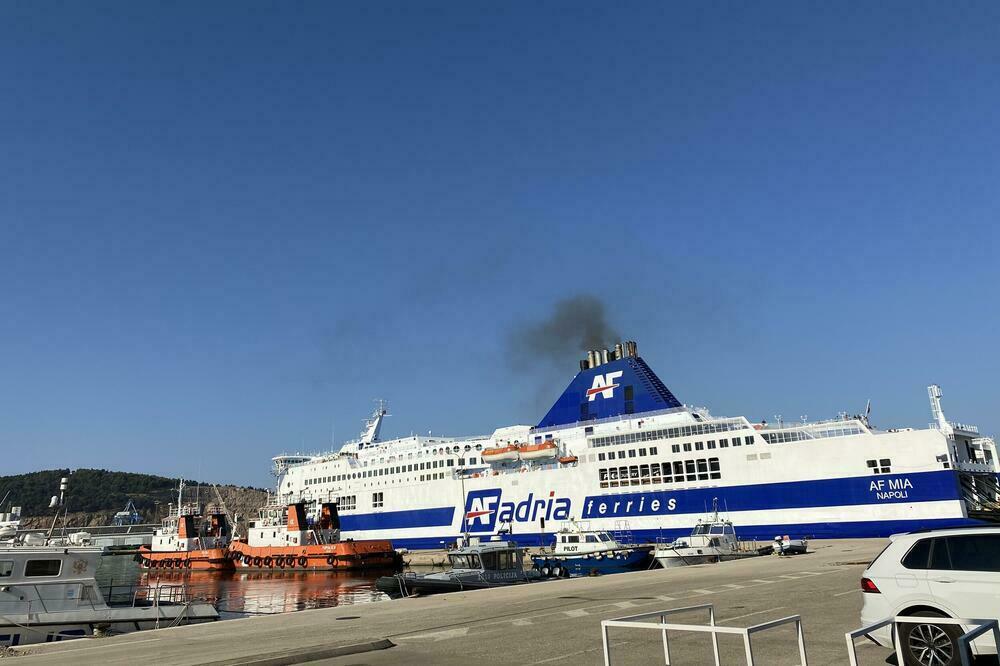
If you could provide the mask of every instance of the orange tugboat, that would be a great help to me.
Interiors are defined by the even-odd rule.
[[[230,554],[237,568],[273,570],[336,570],[389,568],[397,566],[398,556],[389,540],[340,541],[339,519],[336,502],[320,502],[318,521],[313,525],[308,524],[304,502],[298,502],[283,506],[270,502],[259,510],[258,519],[249,524],[246,540],[234,540],[229,546]]]
[[[177,510],[172,509],[154,534],[151,545],[139,547],[139,555],[142,566],[152,569],[175,570],[233,570],[233,563],[226,550],[230,539],[230,529],[225,513],[220,510],[211,510],[200,523],[201,531],[197,529],[196,518],[201,518],[197,505],[183,503],[183,479],[179,486]]]

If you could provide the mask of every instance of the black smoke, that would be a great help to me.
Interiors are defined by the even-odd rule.
[[[519,326],[511,336],[511,359],[519,366],[527,363],[536,364],[540,359],[557,365],[572,364],[566,370],[572,370],[575,362],[584,357],[587,350],[610,348],[619,340],[618,333],[609,321],[605,304],[598,298],[591,295],[582,294],[558,301],[549,316],[540,321]]]

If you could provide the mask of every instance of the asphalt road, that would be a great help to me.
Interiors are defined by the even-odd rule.
[[[801,615],[809,664],[846,664],[848,657],[843,633],[858,628],[862,596],[859,586],[860,572],[885,543],[880,540],[813,541],[810,554],[783,558],[774,556],[710,565],[570,580],[308,611],[133,634],[107,639],[73,641],[36,648],[17,660],[27,666],[38,664],[238,664],[319,663],[339,666],[369,664],[544,664],[556,666],[603,663],[600,620],[687,606],[713,603],[718,624],[744,627],[792,615]],[[610,637],[613,664],[663,664],[662,637],[657,630],[613,628]],[[757,664],[798,664],[794,628],[785,626],[754,635]],[[670,636],[672,664],[712,664],[711,643],[706,635],[680,633]],[[724,635],[719,641],[723,663],[745,663],[742,638]],[[858,651],[861,665],[884,664],[889,651],[859,640]],[[704,623],[707,611],[672,617],[677,623]],[[355,654],[336,656],[343,649],[360,650]]]

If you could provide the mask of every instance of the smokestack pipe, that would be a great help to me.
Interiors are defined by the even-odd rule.
[[[604,349],[601,351],[602,359],[602,364],[607,364],[609,361],[609,353],[608,349]]]
[[[588,350],[587,355],[588,368],[592,368],[596,367],[594,353],[592,350]]]
[[[621,342],[615,343],[614,352],[614,359],[619,360],[623,358],[623,346]]]

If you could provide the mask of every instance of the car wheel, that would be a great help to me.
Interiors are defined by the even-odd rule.
[[[936,624],[928,623],[902,623],[899,628],[904,663],[908,666],[959,666],[961,662],[957,639],[962,633],[957,625]],[[913,614],[918,616],[945,617],[941,614],[928,611]]]

